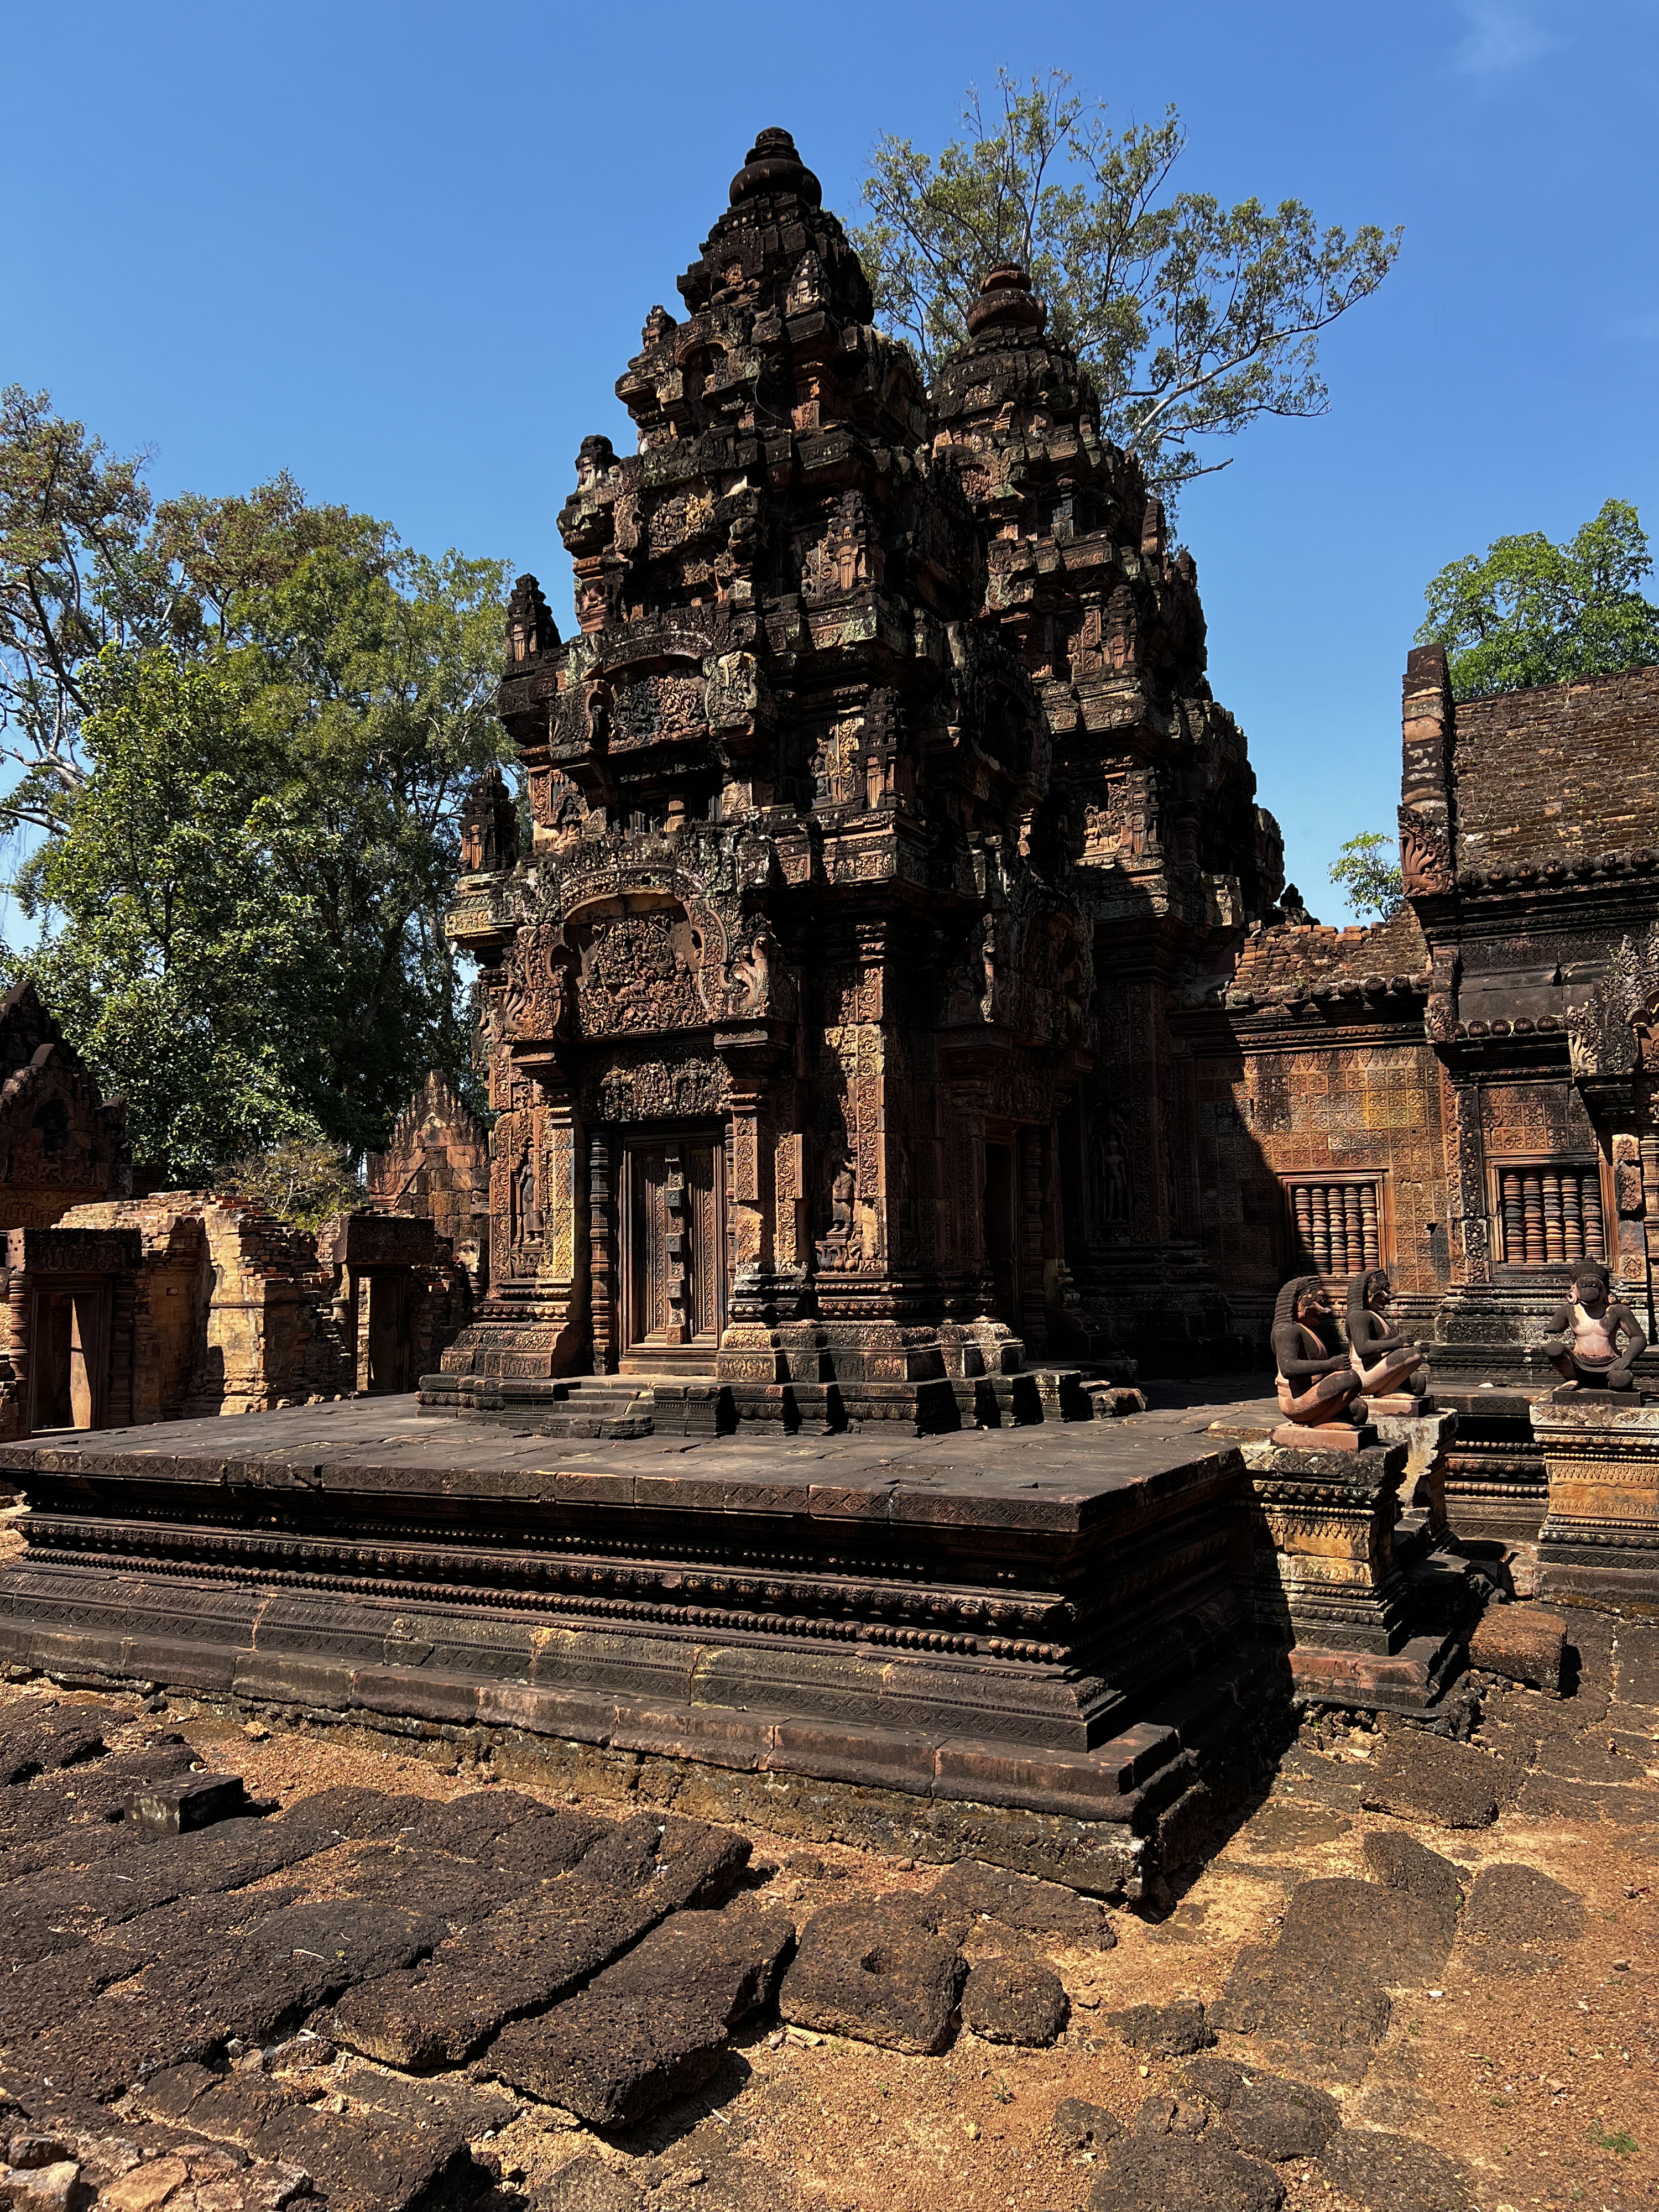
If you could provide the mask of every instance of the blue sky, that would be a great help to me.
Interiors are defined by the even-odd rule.
[[[611,389],[649,308],[692,258],[757,128],[787,125],[848,221],[871,142],[886,129],[934,147],[952,133],[964,85],[1060,65],[1124,121],[1179,105],[1191,137],[1177,180],[1224,197],[1304,198],[1322,222],[1404,223],[1405,253],[1383,289],[1327,338],[1329,416],[1255,428],[1182,509],[1209,618],[1212,685],[1247,729],[1263,798],[1285,828],[1289,872],[1326,919],[1346,918],[1324,872],[1344,836],[1392,823],[1399,780],[1399,678],[1431,572],[1510,530],[1567,534],[1612,495],[1635,500],[1659,534],[1654,423],[1659,328],[1654,216],[1659,0],[1390,0],[1387,6],[1051,0],[1042,9],[933,0],[808,9],[341,1],[0,3],[0,379],[42,387],[118,449],[150,446],[156,491],[231,492],[289,466],[311,495],[384,514],[416,546],[501,555],[538,572],[568,629],[568,574],[554,524],[583,434],[627,431]]]

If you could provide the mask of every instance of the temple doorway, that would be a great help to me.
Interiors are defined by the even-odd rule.
[[[54,1287],[35,1291],[29,1346],[31,1394],[29,1426],[32,1431],[64,1428],[93,1429],[106,1425],[110,1358],[110,1291],[106,1284],[82,1288]]]
[[[398,1394],[414,1388],[410,1327],[410,1270],[401,1268],[371,1271],[363,1280],[368,1300],[367,1342],[367,1390],[371,1394]]]
[[[624,1156],[620,1311],[622,1372],[646,1372],[680,1365],[698,1369],[712,1363],[724,1322],[726,1272],[723,1148],[713,1136],[629,1143]]]

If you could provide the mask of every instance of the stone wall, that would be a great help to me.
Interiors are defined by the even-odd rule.
[[[318,1262],[314,1240],[245,1200],[195,1192],[169,1192],[143,1200],[114,1201],[74,1209],[64,1225],[138,1229],[144,1243],[135,1294],[135,1422],[262,1410],[349,1392],[354,1386],[333,1304],[333,1283]]]
[[[1209,1254],[1237,1324],[1262,1358],[1273,1294],[1289,1274],[1313,1270],[1340,1281],[1363,1266],[1390,1268],[1401,1310],[1414,1327],[1428,1328],[1449,1275],[1442,1077],[1422,1020],[1428,980],[1427,951],[1409,908],[1383,925],[1343,930],[1291,922],[1257,928],[1248,939],[1222,1004],[1188,1018],[1197,1071],[1199,1170]]]
[[[483,1293],[489,1281],[489,1133],[446,1078],[434,1070],[398,1115],[386,1151],[368,1154],[364,1176],[368,1195],[376,1206],[430,1219],[438,1237],[450,1243],[455,1259],[468,1269],[476,1292]]]
[[[1648,668],[1456,704],[1454,763],[1459,866],[1479,868],[1507,862],[1560,863],[1626,847],[1652,851],[1659,843],[1659,757],[1651,740],[1659,721],[1659,668]]]

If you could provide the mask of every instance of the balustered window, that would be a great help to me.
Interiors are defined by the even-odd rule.
[[[1316,1272],[1322,1276],[1344,1277],[1389,1264],[1383,1178],[1376,1175],[1286,1180],[1285,1189],[1290,1236],[1291,1271]]]
[[[1582,1258],[1607,1259],[1600,1170],[1595,1164],[1580,1161],[1506,1162],[1492,1170],[1497,1258],[1506,1266],[1557,1267]]]

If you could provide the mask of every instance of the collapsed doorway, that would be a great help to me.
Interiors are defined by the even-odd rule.
[[[364,1279],[368,1301],[366,1389],[373,1395],[399,1394],[414,1388],[410,1323],[410,1270],[405,1267],[371,1270]]]
[[[32,1431],[56,1429],[95,1429],[107,1425],[111,1358],[111,1291],[107,1283],[80,1286],[57,1285],[38,1288],[33,1296],[29,1349],[30,1401],[28,1425]]]

